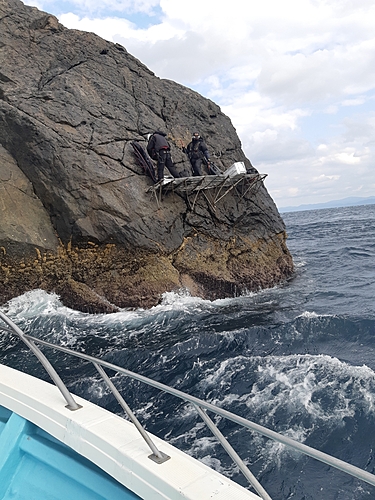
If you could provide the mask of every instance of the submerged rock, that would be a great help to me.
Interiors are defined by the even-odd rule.
[[[210,299],[225,297],[273,286],[289,277],[293,271],[293,262],[286,245],[285,226],[263,183],[259,182],[245,194],[239,187],[234,188],[214,204],[209,191],[190,198],[178,193],[164,194],[160,202],[149,190],[153,183],[136,160],[131,143],[135,140],[145,147],[147,134],[160,129],[167,133],[173,159],[179,172],[191,170],[183,149],[190,140],[191,133],[197,129],[204,137],[215,162],[223,171],[236,162],[244,162],[248,172],[257,172],[242,151],[240,141],[230,120],[216,104],[184,86],[157,77],[122,46],[108,42],[93,34],[65,28],[52,16],[15,0],[3,0],[0,4],[0,172],[1,214],[0,237],[0,303],[35,287],[57,292],[66,306],[89,312],[111,312],[123,307],[149,307],[158,303],[164,292],[186,287],[195,295]]]

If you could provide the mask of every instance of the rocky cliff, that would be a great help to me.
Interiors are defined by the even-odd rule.
[[[186,287],[192,294],[212,299],[272,286],[290,276],[293,271],[292,259],[286,245],[285,227],[273,201],[262,183],[242,196],[235,188],[213,206],[206,195],[197,196],[193,205],[181,194],[165,194],[159,204],[148,188],[153,185],[135,158],[131,142],[136,141],[145,147],[147,133],[161,129],[167,133],[174,162],[181,172],[190,167],[182,148],[189,142],[192,132],[198,130],[205,139],[216,164],[224,170],[236,162],[243,161],[250,173],[255,171],[241,149],[240,141],[230,120],[216,104],[193,91],[172,81],[160,79],[121,46],[108,42],[93,34],[65,29],[54,16],[24,5],[20,0],[0,0],[0,304],[34,287],[57,292],[66,305],[83,311],[106,312],[125,307],[149,307],[158,303],[163,292]]]

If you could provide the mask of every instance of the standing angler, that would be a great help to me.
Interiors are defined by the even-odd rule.
[[[180,177],[176,169],[173,164],[170,152],[170,146],[166,138],[166,133],[159,131],[157,131],[150,135],[147,147],[147,151],[151,158],[157,161],[157,171],[158,183],[164,179],[164,167],[166,166],[173,177]]]
[[[201,166],[203,158],[205,158],[205,163],[209,164],[209,153],[206,144],[200,136],[198,132],[195,132],[192,137],[192,141],[188,145],[186,151],[191,163],[193,171],[193,175],[197,176],[201,176],[203,175]]]

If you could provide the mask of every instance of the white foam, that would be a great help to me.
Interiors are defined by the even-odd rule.
[[[297,317],[312,318],[317,318],[318,316],[318,314],[313,311],[312,312],[306,311],[304,312],[300,315]]]
[[[248,305],[249,301],[258,297],[262,299],[278,291],[278,286],[270,289],[244,293],[242,296],[219,299],[213,301],[192,296],[186,288],[171,292],[165,292],[162,296],[161,303],[149,309],[123,309],[118,312],[107,314],[94,314],[81,312],[68,308],[61,303],[60,298],[57,294],[38,289],[30,291],[9,301],[1,309],[13,319],[17,318],[27,320],[42,316],[63,316],[68,320],[72,319],[74,323],[88,326],[95,325],[99,326],[115,324],[118,326],[122,324],[127,325],[132,322],[138,322],[151,321],[161,316],[165,319],[169,319],[165,314],[182,312],[189,315],[195,315],[201,312],[217,311],[224,307]]]
[[[335,317],[335,315],[327,314],[317,314],[316,312],[312,311],[304,311],[303,313],[296,317],[311,319],[323,317]]]
[[[25,293],[22,295],[12,299],[3,307],[4,312],[12,317],[16,317],[20,316],[24,317],[50,314],[55,312],[59,309],[63,307],[59,299],[59,296],[53,293],[48,293],[41,289],[37,289]]]
[[[363,412],[373,417],[375,413],[375,372],[367,366],[353,366],[328,355],[291,355],[289,356],[278,356],[252,357],[240,356],[211,365],[206,371],[204,379],[199,383],[199,388],[211,396],[210,401],[214,404],[227,408],[233,407],[233,402],[237,408],[243,407],[244,416],[250,415],[257,416],[256,422],[273,429],[281,414],[285,415],[283,433],[303,443],[317,426],[325,428],[329,431],[345,425],[345,420],[354,416],[356,408],[360,407]],[[255,381],[248,393],[238,394],[232,390],[233,379],[249,379],[249,371]],[[286,452],[283,446],[270,441],[266,449],[268,454],[274,458]],[[299,415],[304,417],[295,419]]]

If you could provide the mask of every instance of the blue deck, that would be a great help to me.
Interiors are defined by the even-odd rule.
[[[136,500],[140,498],[92,463],[20,416],[0,406],[0,499],[5,500],[65,500],[69,499],[90,500]]]

